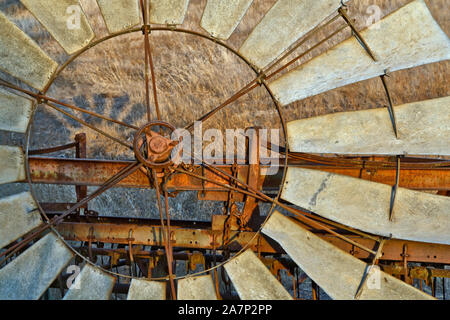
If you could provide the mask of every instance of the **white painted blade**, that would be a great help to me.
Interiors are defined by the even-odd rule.
[[[0,184],[22,181],[26,179],[24,164],[24,157],[22,149],[19,147],[0,145]]]
[[[97,1],[109,32],[114,33],[126,30],[137,25],[141,23],[141,15],[139,3],[139,0],[97,0]]]
[[[291,296],[281,284],[271,273],[268,269],[250,249],[241,254],[237,257],[224,264],[225,269],[241,299],[244,300],[292,300]]]
[[[49,32],[69,55],[85,47],[95,36],[93,31],[80,5],[78,0],[20,0],[23,4]]]
[[[10,196],[0,199],[0,249],[16,240],[40,225],[42,222],[36,203],[29,192],[24,192],[22,193]]]
[[[32,300],[39,299],[73,257],[72,251],[53,233],[49,233],[0,270],[0,300]]]
[[[336,11],[341,5],[341,0],[278,0],[252,32],[238,51],[261,70],[277,58],[295,42],[317,26]]]
[[[343,251],[300,226],[289,218],[275,211],[264,226],[262,232],[278,242],[299,267],[333,299],[346,300],[353,300],[362,282],[363,276],[368,269],[368,264]],[[377,269],[372,269],[364,285],[361,289],[361,295],[358,299],[367,300],[415,300],[432,299],[434,298],[405,283]]]
[[[115,277],[102,271],[98,268],[86,263],[81,272],[76,278],[62,300],[109,300],[113,290],[116,279]]]
[[[178,300],[217,300],[217,296],[214,283],[211,274],[195,277],[191,277],[178,280],[178,284],[177,297]]]
[[[179,25],[183,23],[187,9],[189,4],[189,0],[150,0],[150,23],[158,24],[162,24]]]
[[[166,300],[166,283],[162,282],[142,280],[132,279],[127,298],[127,300]]]
[[[310,153],[350,154],[373,155],[377,154],[384,155],[450,155],[450,96],[447,97],[412,103],[394,107],[399,138],[395,137],[389,113],[387,108],[350,112],[345,112],[294,121],[287,124],[289,146],[290,151]]]
[[[38,90],[42,90],[45,86],[57,68],[57,63],[47,56],[45,52],[41,50],[39,46],[32,40],[14,24],[6,18],[6,16],[0,11],[0,69],[6,72]]]
[[[230,0],[226,1],[220,0],[208,0],[201,21],[201,27],[214,37],[224,40],[228,39],[241,21],[253,1],[254,0]]]
[[[282,193],[283,199],[326,218],[365,232],[400,239],[446,244],[450,244],[450,198],[448,197],[415,191],[403,188],[398,188],[393,212],[393,221],[389,221],[389,212],[392,187],[388,185],[322,171],[290,167],[287,171],[287,176]]]
[[[17,132],[21,133],[25,133],[31,116],[33,103],[32,100],[25,98],[9,92],[0,88],[0,128],[1,130]]]
[[[376,57],[377,61],[373,61],[354,37],[350,38],[317,57],[287,73],[269,85],[278,101],[283,105],[343,86],[382,75],[386,69],[391,72],[449,59],[450,55],[450,42],[447,36],[441,29],[432,16],[423,0],[415,0],[362,31],[361,34]]]

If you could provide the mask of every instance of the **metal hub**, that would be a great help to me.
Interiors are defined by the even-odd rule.
[[[165,122],[159,121],[152,121],[140,128],[135,135],[133,147],[136,158],[146,166],[149,167],[166,167],[172,165],[171,155],[173,148],[178,145],[180,141],[170,139],[171,134],[175,131],[175,127]]]

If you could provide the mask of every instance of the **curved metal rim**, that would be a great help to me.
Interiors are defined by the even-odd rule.
[[[89,44],[85,47],[72,55],[60,68],[56,70],[43,90],[43,95],[48,91],[56,79],[71,63],[88,50],[108,40],[127,34],[142,31],[146,26],[150,31],[165,31],[188,34],[200,37],[213,42],[225,48],[237,56],[249,66],[256,75],[259,75],[260,70],[253,65],[250,61],[226,43],[211,36],[187,29],[167,27],[153,27],[150,25],[144,26],[123,31],[108,35]],[[31,130],[38,105],[34,102],[32,115],[29,122],[25,136],[24,147],[25,169],[28,183],[30,188],[30,192],[40,211],[43,217],[49,222],[49,219],[39,202],[38,203],[31,176],[29,161],[29,154],[28,156],[31,134]],[[274,211],[276,204],[273,202],[266,219],[247,245],[245,246],[233,256],[226,260],[208,269],[199,272],[178,277],[176,275],[173,279],[177,280],[201,275],[205,274],[222,266],[236,257],[249,248],[250,244],[260,235],[262,229]],[[111,270],[107,270],[99,266],[91,261],[66,242],[66,241],[54,227],[50,228],[67,246],[72,252],[86,262],[108,274],[124,278],[142,280],[143,278],[136,277],[114,272]],[[280,105],[264,80],[260,83],[266,90],[270,96],[274,104],[279,116],[283,131],[285,145],[288,153],[287,126]],[[279,200],[286,177],[288,154],[285,157],[282,181],[275,199]],[[152,281],[169,281],[168,277],[152,278]]]

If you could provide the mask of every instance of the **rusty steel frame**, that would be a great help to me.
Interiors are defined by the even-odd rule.
[[[115,243],[128,245],[129,230],[133,230],[133,245],[143,245],[164,248],[165,242],[162,235],[162,229],[159,220],[98,217],[70,217],[69,219],[59,224],[57,229],[65,239],[73,241],[88,241],[93,227],[94,242]],[[214,218],[212,223],[200,222],[172,221],[173,236],[171,240],[174,248],[216,250],[223,250],[223,233],[225,216],[218,215]],[[450,245],[445,245],[395,239],[386,239],[382,251],[380,261],[402,261],[403,248],[406,243],[408,247],[408,262],[414,262],[435,263],[440,264],[450,264]],[[231,246],[227,246],[227,250],[236,251],[247,245],[253,250],[266,254],[280,254],[284,253],[283,249],[275,242],[261,234],[251,231],[231,230]],[[363,259],[371,259],[371,254],[352,245],[332,235],[322,233],[315,230],[311,230],[323,239],[358,258]],[[348,235],[352,240],[370,248],[376,248],[377,240],[368,239],[361,236]]]
[[[131,162],[127,161],[59,158],[52,157],[30,156],[29,161],[32,183],[59,184],[86,186],[99,186],[110,177],[112,173],[116,172]],[[410,168],[403,167],[399,181],[399,187],[420,190],[433,190],[446,191],[450,190],[450,164],[446,167]],[[303,161],[288,161],[288,167],[297,167],[321,170],[332,173],[340,174],[395,186],[397,172],[396,168],[368,168],[321,165]],[[203,185],[199,179],[181,173],[173,175],[166,185],[168,189],[188,191],[196,191],[219,192],[228,190],[208,182]],[[148,178],[141,170],[136,172],[119,182],[115,187],[134,188],[148,188]],[[262,181],[262,190],[273,191],[281,184],[281,175],[266,176],[263,171],[258,174],[258,180]],[[238,177],[243,181],[249,181],[248,177],[250,164],[237,165]],[[230,179],[225,177],[221,178],[206,170],[203,176],[221,183],[231,183]],[[231,165],[215,165],[231,174]],[[201,174],[201,166],[193,166],[194,173]],[[217,201],[224,201],[220,196]],[[280,165],[280,169],[284,169],[284,165]]]

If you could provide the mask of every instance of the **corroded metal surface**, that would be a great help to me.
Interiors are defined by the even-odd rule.
[[[166,282],[149,281],[145,280],[132,279],[130,287],[128,293],[127,300],[166,300]]]
[[[450,244],[450,211],[450,197],[415,191],[402,188],[398,189],[393,211],[393,221],[389,219],[390,200],[392,188],[386,185],[319,171],[297,168],[288,168],[286,182],[283,187],[282,198],[305,209],[316,213],[333,221],[374,234],[403,239],[436,243]]]
[[[450,190],[450,171],[447,167],[441,169],[429,169],[425,170],[417,169],[402,169],[400,177],[399,186],[404,188],[422,190]],[[396,170],[392,169],[360,169],[334,168],[327,167],[325,168],[309,168],[348,176],[385,184],[392,186],[395,184],[396,178]]]
[[[208,0],[202,17],[201,24],[202,28],[203,28],[214,37],[225,40],[229,38],[244,16],[253,1],[254,0],[230,0],[226,1],[218,0]]]
[[[104,217],[94,222],[79,217],[73,221],[61,223],[57,228],[66,239],[84,241],[89,241],[89,231],[92,227],[92,234],[97,241],[128,244],[127,237],[129,230],[133,230],[134,244],[140,245],[164,246],[160,237],[161,233],[159,220],[143,220],[129,221],[129,219],[111,218]],[[172,221],[173,237],[173,245],[182,248],[220,249],[223,239],[224,219],[219,223],[215,223],[217,219],[213,219],[212,229],[208,223],[195,222],[196,229],[189,228],[189,222]],[[385,241],[383,259],[393,261],[402,261],[403,246],[408,245],[409,261],[416,262],[443,263],[450,264],[450,246],[438,244],[393,239]],[[264,237],[260,237],[258,247],[258,237],[254,240],[255,232],[239,232],[231,229],[229,238],[233,239],[229,248],[233,250],[241,248],[250,243],[250,248],[255,251],[259,251],[263,253],[283,253],[282,248],[272,243],[268,243]],[[370,258],[370,253],[355,249],[353,245],[332,235],[317,234],[322,238],[345,251],[361,259]],[[374,240],[355,236],[349,236],[352,240],[363,245],[368,248],[372,248],[376,245]],[[148,239],[148,234],[154,234],[152,238]]]
[[[366,29],[360,33],[373,52],[377,61],[373,61],[356,39],[351,38],[334,47],[323,54],[315,58],[284,75],[269,85],[274,94],[279,101],[283,105],[339,87],[378,76],[383,75],[387,69],[390,72],[448,59],[450,58],[450,40],[433,18],[423,0],[415,0]]]
[[[226,263],[224,267],[241,299],[246,300],[289,300],[293,298],[290,295],[277,279],[272,275],[268,269],[251,250],[247,250],[232,260]]]
[[[94,37],[94,33],[80,5],[78,0],[20,0],[44,26],[49,32],[61,45],[69,55],[81,49],[89,43]]]
[[[40,225],[42,222],[36,203],[29,192],[25,192],[18,194],[0,199],[0,248],[2,248],[25,234]]]
[[[195,277],[191,277],[178,280],[177,299],[180,300],[217,300],[217,297],[213,280],[211,274]]]
[[[128,29],[139,24],[141,21],[141,14],[139,9],[139,5],[137,0],[97,0],[99,6],[109,32],[113,33]]]
[[[184,20],[189,2],[189,0],[150,0],[150,23],[159,24],[166,24],[175,25],[182,24]]]
[[[105,273],[99,269],[87,263],[83,268],[81,272],[77,277],[64,297],[63,300],[109,300],[116,280],[114,276]]]
[[[299,120],[288,123],[288,135],[290,150],[296,152],[342,154],[384,154],[397,155],[401,154],[420,155],[450,155],[450,97],[429,100],[402,105],[394,108],[397,122],[397,126],[399,135],[397,139],[394,133],[388,111],[384,109],[374,109],[361,111],[337,113],[313,118]]]
[[[293,43],[317,26],[341,6],[341,0],[279,0],[270,10],[252,32],[241,47],[239,52],[249,59],[251,62],[261,69],[265,67],[269,64],[285,51]]]
[[[25,178],[24,160],[24,156],[21,147],[6,146],[2,145],[0,148],[0,184],[12,182],[23,181]]]
[[[450,264],[450,245],[445,245],[396,239],[386,240],[383,249],[383,255],[382,259],[388,261],[402,261],[404,257],[403,249],[405,245],[408,247],[408,261],[414,262],[437,263]],[[374,256],[364,250],[360,250],[351,244],[344,241],[332,235],[322,235],[318,234],[322,239],[330,243],[344,251],[360,259],[369,259]],[[377,245],[374,240],[362,238],[363,237],[349,237],[352,239],[368,248],[373,248]]]
[[[313,280],[333,299],[354,299],[368,265],[362,261],[337,248],[303,228],[290,219],[275,211],[264,227],[262,232],[279,242],[289,255],[306,274]],[[377,280],[372,287],[372,282],[366,282],[359,299],[403,299],[407,300],[418,299],[432,299],[432,297],[381,271]]]
[[[72,258],[74,253],[53,233],[49,233],[15,259],[0,270],[0,300],[27,300],[38,299],[62,271]]]
[[[4,14],[0,12],[0,69],[8,73],[33,87],[37,89],[42,90],[57,68],[57,63],[47,56],[45,52],[41,50],[37,44],[32,40],[14,24],[8,20]]]
[[[25,133],[29,122],[32,110],[32,100],[11,93],[7,91],[0,88],[0,130],[19,132],[20,133]]]

